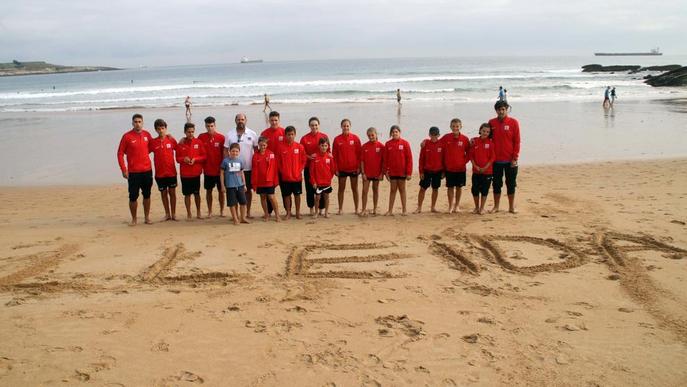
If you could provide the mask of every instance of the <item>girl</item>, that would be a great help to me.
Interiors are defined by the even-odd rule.
[[[384,144],[378,141],[377,136],[377,132],[374,127],[370,127],[367,131],[369,141],[362,146],[361,157],[361,167],[363,184],[362,193],[362,205],[361,216],[367,216],[367,199],[370,186],[372,184],[373,198],[373,206],[372,215],[377,215],[377,208],[379,193],[379,182],[383,179],[384,173],[382,168],[383,164],[384,148]]]
[[[472,183],[471,191],[473,196],[475,207],[473,213],[482,215],[484,212],[484,207],[492,180],[493,168],[493,164],[495,160],[495,154],[491,132],[491,126],[487,123],[483,123],[478,130],[480,136],[472,139],[470,147],[470,158],[473,166]],[[479,196],[481,193],[481,200]]]
[[[399,125],[393,125],[390,129],[391,140],[387,141],[385,145],[384,160],[384,168],[385,174],[390,183],[389,207],[385,216],[393,215],[393,209],[396,193],[399,190],[402,206],[402,214],[405,216],[407,212],[406,205],[406,180],[410,180],[412,172],[412,166],[413,160],[410,145],[407,141],[401,138],[401,131]]]
[[[258,151],[253,155],[252,162],[252,185],[255,189],[257,194],[260,195],[261,205],[264,212],[264,221],[268,221],[271,216],[268,210],[267,201],[269,200],[275,213],[275,221],[278,222],[280,221],[278,204],[274,196],[275,188],[279,184],[278,176],[278,172],[276,155],[268,149],[268,138],[261,136],[258,141]]]
[[[358,189],[358,177],[360,169],[361,142],[358,136],[350,132],[351,126],[351,121],[346,118],[341,121],[341,134],[335,137],[332,146],[332,154],[338,170],[338,203],[339,207],[337,215],[342,215],[344,197],[346,186],[346,179],[350,177],[351,188],[355,209],[355,213],[358,214],[358,204],[359,200]]]
[[[337,167],[332,155],[328,153],[329,141],[325,138],[319,139],[319,152],[312,161],[311,168],[310,182],[315,190],[315,195],[314,202],[319,203],[321,197],[323,197],[324,203],[324,217],[328,219],[329,195],[332,191],[331,182],[333,177],[337,171]],[[316,212],[313,217],[317,218],[320,213]]]

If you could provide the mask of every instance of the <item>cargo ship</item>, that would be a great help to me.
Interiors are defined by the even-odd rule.
[[[599,52],[593,54],[596,56],[659,56],[663,55],[659,50],[658,48],[654,48],[656,49],[652,49],[648,52],[625,53],[609,53]]]

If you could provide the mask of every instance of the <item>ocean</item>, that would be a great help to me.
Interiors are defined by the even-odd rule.
[[[602,99],[605,86],[615,86],[621,100],[657,99],[687,96],[685,88],[654,88],[644,84],[642,78],[648,73],[582,73],[581,66],[589,63],[654,65],[663,64],[687,64],[687,56],[629,57],[589,57],[475,57],[453,58],[363,59],[279,62],[132,68],[117,71],[5,77],[0,78],[0,112],[43,112],[180,107],[186,96],[190,96],[195,107],[207,107],[262,104],[264,92],[270,95],[272,105],[326,103],[382,103],[396,100],[396,89],[401,89],[403,101],[442,102],[489,102],[496,99],[499,85],[507,88],[510,101],[590,101]]]

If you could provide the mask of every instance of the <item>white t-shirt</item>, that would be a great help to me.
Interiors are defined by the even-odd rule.
[[[240,147],[240,153],[239,158],[243,161],[244,167],[244,171],[252,171],[252,158],[254,153],[254,149],[258,146],[258,140],[259,136],[252,130],[247,127],[239,140],[236,128],[232,129],[229,129],[226,135],[225,146],[228,150],[232,143],[239,143]]]

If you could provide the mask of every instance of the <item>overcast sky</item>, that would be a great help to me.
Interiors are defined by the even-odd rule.
[[[634,0],[580,0],[559,2],[548,0],[462,0],[399,0],[391,1],[359,0],[305,1],[244,0],[239,1],[201,0],[111,0],[107,1],[93,0],[5,0],[0,15],[0,62],[19,60],[45,60],[56,64],[121,66],[195,64],[236,62],[243,55],[271,60],[394,57],[495,55],[588,55],[594,51],[644,51],[659,45],[666,54],[687,54],[687,3],[683,0],[648,1]]]

